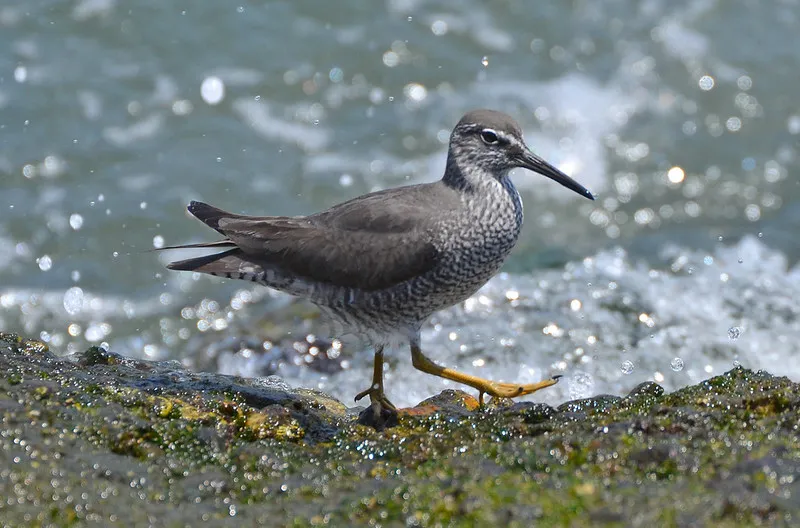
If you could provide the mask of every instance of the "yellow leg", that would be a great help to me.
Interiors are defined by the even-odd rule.
[[[533,384],[503,383],[489,380],[443,367],[435,363],[424,355],[419,346],[412,344],[411,349],[413,366],[417,369],[430,374],[470,386],[479,391],[479,401],[482,405],[484,393],[494,397],[513,398],[529,394],[557,383],[559,376]]]
[[[383,373],[383,365],[384,361],[383,354],[383,346],[376,346],[375,350],[373,370],[373,376],[372,385],[367,389],[359,393],[355,397],[355,401],[358,401],[369,394],[371,403],[390,410],[396,410],[396,408],[386,397],[384,392]]]

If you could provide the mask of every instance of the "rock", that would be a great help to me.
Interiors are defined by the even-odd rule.
[[[188,372],[175,363],[132,360],[97,347],[67,358],[51,354],[43,343],[0,333],[0,449],[3,471],[0,488],[4,498],[3,521],[10,525],[52,524],[201,525],[489,525],[586,525],[603,522],[631,525],[715,525],[790,524],[800,516],[800,440],[800,386],[785,378],[739,368],[667,395],[657,384],[641,384],[624,397],[605,394],[552,407],[530,402],[493,402],[480,409],[473,397],[461,391],[445,391],[410,409],[402,409],[367,427],[358,423],[357,411],[318,391],[293,390],[273,378],[249,378]]]

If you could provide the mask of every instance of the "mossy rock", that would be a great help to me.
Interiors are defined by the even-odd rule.
[[[466,392],[447,391],[398,414],[397,425],[380,431],[356,423],[357,411],[319,392],[263,386],[238,377],[186,372],[173,364],[132,360],[98,348],[65,359],[52,354],[43,343],[0,333],[0,413],[0,450],[5,468],[0,488],[5,498],[2,519],[8,525],[154,524],[164,526],[227,525],[354,526],[465,526],[494,524],[506,526],[580,526],[596,524],[677,526],[793,525],[800,516],[800,386],[787,379],[739,368],[667,395],[656,383],[641,384],[625,396],[603,395],[553,407],[529,402],[496,402],[481,408]]]

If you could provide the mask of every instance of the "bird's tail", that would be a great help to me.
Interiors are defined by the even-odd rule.
[[[235,244],[229,240],[220,240],[220,241],[178,245],[166,246],[152,249],[151,251],[158,251],[180,249],[214,248],[235,247]]]
[[[201,248],[232,248],[223,252],[177,261],[167,264],[168,269],[180,271],[190,271],[237,279],[252,280],[256,281],[263,280],[265,275],[263,266],[245,258],[243,251],[231,240],[227,238],[219,241],[167,246],[155,249],[158,251],[178,249]],[[227,218],[238,218],[242,216],[230,213],[202,202],[192,201],[187,208],[189,212],[208,226],[224,235],[219,226],[220,220]]]
[[[219,227],[219,221],[223,218],[235,218],[240,215],[233,214],[199,201],[191,201],[187,208],[190,213],[204,223],[213,229],[223,234]],[[152,251],[200,248],[213,248],[234,247],[237,245],[228,239],[225,239],[213,242],[208,242],[167,246],[156,248]]]
[[[240,256],[242,252],[238,249],[232,249],[225,252],[177,261],[167,264],[168,269],[180,271],[192,271],[202,273],[207,273],[217,275],[225,275],[235,272],[240,272],[240,266],[242,262]]]
[[[230,213],[205,203],[197,201],[191,201],[188,206],[187,209],[191,214],[208,226],[224,235],[219,228],[219,220],[226,218],[239,218],[241,215]]]

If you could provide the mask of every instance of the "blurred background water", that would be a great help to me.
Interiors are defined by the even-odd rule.
[[[462,1],[391,0],[383,2],[121,2],[114,0],[33,1],[0,6],[0,327],[46,340],[56,352],[69,353],[100,343],[118,353],[151,359],[178,359],[190,368],[265,377],[276,374],[293,386],[319,387],[347,401],[369,380],[371,353],[355,341],[330,341],[312,309],[246,283],[168,272],[162,266],[171,257],[147,251],[159,245],[206,240],[210,232],[184,213],[186,202],[196,198],[239,213],[289,215],[310,213],[371,190],[436,179],[442,173],[449,130],[466,110],[489,106],[515,115],[535,151],[584,183],[599,199],[592,204],[540,177],[521,171],[513,176],[525,202],[526,222],[521,241],[502,274],[466,303],[437,315],[425,329],[424,347],[437,361],[488,377],[533,381],[557,372],[566,375],[561,384],[534,397],[551,403],[602,392],[620,393],[647,379],[675,388],[742,365],[800,378],[800,269],[800,182],[798,175],[800,140],[800,1],[758,2],[740,0]],[[406,349],[392,353],[388,394],[397,404],[412,404],[450,384],[412,370]]]

